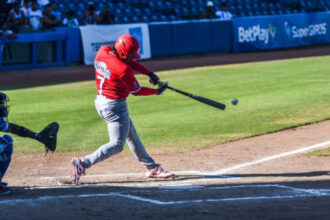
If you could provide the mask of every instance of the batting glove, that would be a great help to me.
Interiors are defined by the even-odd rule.
[[[153,72],[150,72],[148,76],[150,77],[149,82],[154,85],[157,85],[159,81],[159,77]]]
[[[167,88],[168,86],[168,82],[161,82],[159,87],[157,88],[158,92],[158,94],[156,95],[161,95]]]

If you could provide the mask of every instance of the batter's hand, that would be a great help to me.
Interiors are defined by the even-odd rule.
[[[158,93],[157,95],[161,95],[167,88],[168,86],[168,82],[160,82],[159,85],[158,89],[157,87]]]
[[[157,85],[159,81],[159,77],[153,72],[150,72],[148,76],[150,77],[149,82],[154,85]]]

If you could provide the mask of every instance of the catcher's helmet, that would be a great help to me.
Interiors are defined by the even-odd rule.
[[[0,91],[0,117],[8,117],[8,113],[9,109],[8,109],[9,107],[7,105],[8,100],[9,102],[9,98],[5,93],[1,93]]]
[[[117,40],[114,45],[115,50],[116,50],[119,57],[121,59],[125,60],[129,58],[138,59],[142,58],[141,57],[139,53],[140,47],[140,45],[137,39],[134,37],[128,34],[123,34],[125,35],[121,35]]]

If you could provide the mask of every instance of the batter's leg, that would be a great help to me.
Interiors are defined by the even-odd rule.
[[[129,148],[136,157],[146,168],[147,169],[151,169],[155,167],[156,165],[153,159],[150,157],[141,141],[140,140],[137,133],[133,123],[130,118],[129,121],[129,130],[128,135],[126,141],[129,147]]]
[[[124,121],[116,122],[109,122],[107,123],[110,140],[111,141],[101,146],[95,151],[92,154],[85,156],[82,160],[87,169],[88,168],[94,164],[101,161],[106,159],[121,152],[123,150],[126,138],[128,134],[129,130],[129,120],[122,120]]]

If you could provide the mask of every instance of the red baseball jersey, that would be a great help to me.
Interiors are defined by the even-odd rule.
[[[112,47],[108,46],[102,46],[99,50],[96,56],[94,61],[95,77],[97,90],[99,95],[103,95],[110,99],[123,99],[127,97],[130,93],[134,95],[142,96],[153,95],[158,94],[158,90],[144,87],[141,87],[134,75],[134,72],[137,72],[146,75],[150,74],[150,70],[145,67],[141,64],[134,60],[129,63],[124,62],[116,56],[112,50]]]

